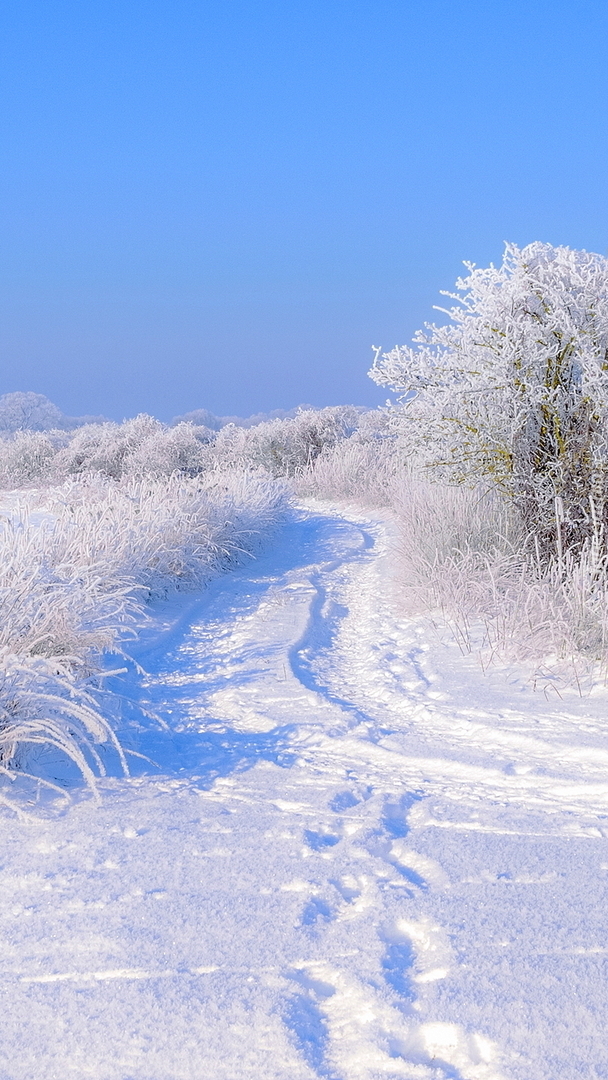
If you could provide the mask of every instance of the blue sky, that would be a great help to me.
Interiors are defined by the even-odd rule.
[[[67,413],[102,412],[117,419],[144,410],[163,418],[197,407],[242,414],[297,404],[379,403],[385,395],[366,376],[373,344],[387,348],[410,339],[468,258],[480,264],[500,261],[503,239],[523,244],[535,239],[608,253],[608,6],[605,2],[404,0],[250,0],[5,1],[0,10],[0,393],[20,389],[45,393]]]

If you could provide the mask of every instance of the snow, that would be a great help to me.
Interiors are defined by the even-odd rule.
[[[101,780],[102,806],[51,756],[39,762],[50,779],[64,779],[72,802],[59,806],[43,793],[24,821],[4,809],[1,889],[2,1080],[93,1077],[97,1080],[380,1080],[575,1080],[608,1076],[608,903],[608,748],[605,687],[584,695],[534,682],[522,668],[496,663],[484,669],[438,626],[401,615],[394,523],[386,516],[309,503],[264,556],[212,583],[198,598],[158,604],[134,651],[137,666],[112,684],[123,705],[122,745],[157,764],[130,757],[136,776]]]

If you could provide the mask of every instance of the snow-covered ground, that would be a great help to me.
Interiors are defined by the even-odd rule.
[[[608,1077],[608,722],[604,687],[585,697],[532,683],[513,667],[482,667],[426,621],[401,617],[390,520],[313,505],[291,523],[268,555],[213,583],[198,600],[157,606],[154,623],[143,631],[135,658],[147,674],[132,671],[113,687],[124,696],[124,745],[158,763],[155,768],[133,757],[139,776],[103,780],[101,808],[76,785],[68,809],[43,805],[24,822],[5,810],[1,870],[2,1080],[314,1080],[373,1080],[393,1077],[451,1080],[569,1080]]]

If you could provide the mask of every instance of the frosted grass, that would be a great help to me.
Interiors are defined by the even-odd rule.
[[[294,490],[301,496],[323,499],[356,501],[360,504],[379,507],[391,505],[397,497],[405,474],[410,475],[402,454],[390,439],[362,439],[353,436],[323,450],[314,462],[297,473],[293,481]]]
[[[118,483],[99,477],[70,482],[42,493],[31,491],[8,500],[0,528],[0,614],[0,764],[3,770],[27,766],[28,750],[39,745],[51,746],[70,756],[94,791],[96,777],[105,773],[99,745],[112,745],[126,774],[127,762],[110,725],[99,710],[100,654],[109,649],[120,652],[142,619],[145,602],[153,596],[167,596],[172,590],[197,588],[258,550],[290,511],[287,489],[259,473],[216,469],[195,480],[177,476]]]

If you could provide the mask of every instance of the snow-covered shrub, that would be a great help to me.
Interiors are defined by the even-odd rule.
[[[122,471],[124,475],[138,475],[169,476],[175,473],[185,476],[197,476],[210,464],[208,445],[215,438],[215,433],[208,429],[194,426],[190,423],[181,423],[173,427],[154,432],[147,437],[130,453],[124,456]]]
[[[364,439],[377,437],[384,421],[379,412],[345,406],[316,410],[301,410],[286,418],[276,418],[248,426],[226,425],[218,431],[204,425],[182,422],[168,426],[144,414],[119,424],[110,421],[84,425],[71,432],[61,430],[45,432],[19,431],[0,440],[0,487],[4,489],[55,484],[69,478],[97,474],[117,480],[128,477],[181,475],[195,476],[215,467],[263,468],[273,477],[293,476],[308,467],[322,451],[351,436]],[[201,410],[192,417],[208,415]]]
[[[169,428],[153,418],[144,414],[120,424],[107,422],[82,426],[73,433],[24,431],[0,442],[0,486],[5,489],[40,484],[58,483],[67,478],[96,474],[118,480],[124,477],[144,475],[168,476],[175,472],[188,476],[198,475],[209,462],[204,448],[214,437],[214,432],[185,423]]]
[[[18,431],[11,437],[0,440],[0,489],[19,488],[32,485],[48,483],[53,475],[53,463],[58,450],[66,443],[69,437],[62,431],[39,432],[35,431]]]
[[[218,462],[233,463],[248,467],[261,467],[274,477],[293,476],[305,469],[316,459],[323,449],[332,446],[355,430],[359,422],[359,410],[353,407],[346,406],[312,410],[302,410],[293,418],[271,420],[246,429],[230,425],[222,428],[216,438],[212,454]]]
[[[179,588],[197,587],[256,551],[288,513],[289,502],[285,487],[260,475],[226,470],[208,472],[201,478],[168,477],[115,482],[97,476],[71,481],[40,494],[23,492],[21,510],[8,500],[0,524],[0,757],[4,765],[27,762],[27,745],[50,745],[70,755],[93,786],[95,772],[104,772],[98,744],[111,742],[122,756],[112,731],[97,705],[99,655],[103,650],[120,648],[140,618],[145,599]],[[35,521],[28,512],[38,507]]]
[[[145,441],[162,433],[164,427],[158,420],[142,414],[119,425],[111,422],[85,426],[77,430],[66,447],[57,454],[54,464],[58,480],[63,476],[75,476],[88,473],[97,473],[117,480],[122,476],[126,460],[138,450]]]
[[[514,500],[527,531],[538,536],[544,559],[558,548],[580,547],[594,532],[599,518],[608,526],[608,261],[604,256],[536,242],[522,249],[508,243],[502,266],[483,269],[466,264],[470,274],[456,283],[458,292],[446,294],[457,303],[445,312],[450,320],[443,326],[429,324],[415,336],[415,347],[399,347],[377,358],[370,374],[375,381],[395,389],[401,402],[397,416],[412,450],[445,479],[455,482],[488,483]]]

